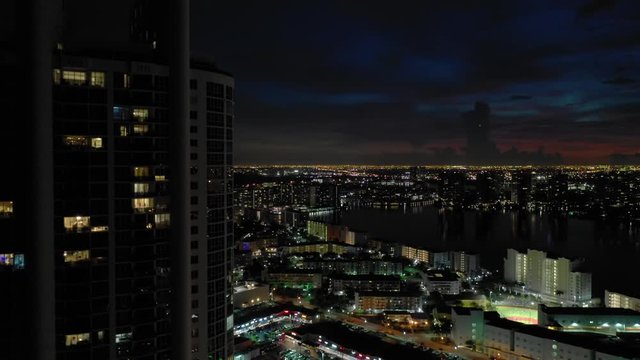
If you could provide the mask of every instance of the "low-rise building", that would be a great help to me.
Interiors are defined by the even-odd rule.
[[[407,259],[424,263],[429,263],[429,251],[425,249],[418,248],[405,245],[401,245],[401,256]]]
[[[605,306],[611,308],[622,308],[629,309],[640,312],[640,298],[630,296],[619,293],[613,291],[605,290]]]
[[[429,293],[434,292],[438,292],[445,295],[456,295],[460,293],[461,286],[461,282],[459,278],[455,273],[440,271],[432,271],[427,274],[426,279],[425,285]]]
[[[398,275],[402,274],[404,266],[400,259],[391,259],[387,260],[381,259],[331,259],[315,258],[313,259],[305,259],[299,264],[302,269],[322,271],[324,274],[339,273],[354,275],[363,275],[367,274],[384,275]]]
[[[339,293],[347,290],[364,291],[400,291],[401,287],[401,280],[399,276],[395,275],[357,275],[335,274],[330,276],[329,277],[329,288],[332,293]]]
[[[422,294],[418,292],[396,291],[361,291],[355,293],[355,308],[362,311],[381,312],[391,310],[419,311],[422,309],[423,301]]]
[[[317,242],[307,242],[303,243],[286,245],[282,247],[283,254],[288,254],[315,253],[322,254],[333,253],[337,254],[356,253],[358,248],[356,246],[348,244],[336,242],[322,241]]]
[[[545,327],[534,325],[527,325],[502,318],[495,312],[483,312],[479,309],[454,308],[451,313],[453,326],[451,336],[453,341],[458,345],[475,345],[475,349],[485,353],[494,359],[517,360],[526,359],[605,360],[635,360],[640,359],[640,342],[637,336],[628,340],[621,336],[615,336],[593,333],[556,331]]]
[[[270,271],[265,274],[264,281],[268,283],[273,287],[277,287],[306,288],[320,288],[322,285],[322,274],[319,272],[303,270],[298,270],[291,269],[287,270]]]
[[[254,238],[250,238],[241,240],[238,244],[238,250],[242,251],[246,251],[253,252],[269,247],[277,246],[277,239],[274,237],[258,237]]]
[[[455,344],[462,345],[472,345],[481,344],[484,340],[484,310],[477,308],[473,308],[453,307],[451,311],[452,328],[451,331],[451,339]]]
[[[591,332],[607,333],[614,335],[619,332],[640,332],[640,313],[630,309],[600,307],[594,308],[572,307],[549,307],[541,304],[538,308],[538,325],[552,328],[557,330]]]
[[[254,283],[256,282],[247,282],[247,283],[234,287],[233,298],[233,303],[235,307],[245,308],[261,304],[267,302],[270,298],[270,292],[269,285]]]

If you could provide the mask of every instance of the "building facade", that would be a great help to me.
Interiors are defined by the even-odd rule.
[[[523,285],[527,291],[558,299],[570,301],[577,304],[591,301],[591,273],[577,271],[578,261],[560,257],[556,258],[550,257],[543,251],[528,249],[526,253],[521,253],[513,249],[507,249],[507,256],[504,260],[504,281]]]
[[[605,306],[612,308],[620,308],[629,309],[640,312],[640,299],[635,297],[628,296],[620,293],[607,290],[605,290]]]
[[[374,312],[381,312],[391,310],[403,310],[415,312],[422,310],[423,300],[421,293],[394,291],[362,291],[355,293],[355,308],[358,310]]]
[[[18,116],[3,137],[2,165],[11,173],[23,173],[32,185],[15,181],[2,183],[4,191],[0,192],[0,222],[1,237],[15,238],[0,245],[0,279],[17,289],[0,304],[1,317],[16,327],[0,334],[4,359],[209,359],[233,358],[232,310],[230,276],[232,257],[232,173],[233,78],[208,62],[190,62],[188,22],[189,1],[162,4],[142,1],[86,2],[69,0],[25,5],[32,13],[16,15],[41,32],[24,64],[3,52],[0,65],[6,72],[37,74],[25,84],[18,78],[6,78],[14,87],[15,100],[3,103],[8,111],[30,108],[38,109],[22,122]],[[23,166],[13,158],[22,147],[27,160]],[[16,226],[26,229],[28,241],[18,241]],[[35,135],[23,143],[25,132]]]

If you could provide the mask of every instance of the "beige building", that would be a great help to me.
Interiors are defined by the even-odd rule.
[[[629,309],[640,312],[640,299],[615,292],[607,290],[605,290],[605,306],[612,308],[622,308]]]
[[[394,310],[419,311],[422,307],[422,295],[419,293],[395,291],[364,291],[355,293],[355,306],[357,310],[378,312]]]
[[[429,263],[429,251],[427,250],[414,247],[403,245],[401,247],[401,256],[408,259],[425,263]]]

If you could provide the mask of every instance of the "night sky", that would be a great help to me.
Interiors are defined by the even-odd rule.
[[[475,101],[485,101],[491,108],[491,139],[497,149],[494,162],[532,162],[559,154],[564,164],[608,163],[612,153],[633,154],[640,152],[640,1],[572,1],[566,0],[506,1],[356,1],[348,0],[326,1],[222,1],[192,0],[192,39],[194,52],[213,56],[218,65],[236,76],[235,163],[240,164],[418,164],[470,163],[466,155],[467,131],[463,113],[473,110]]]

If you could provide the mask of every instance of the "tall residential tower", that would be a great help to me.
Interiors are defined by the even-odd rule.
[[[2,359],[230,359],[233,349],[230,273],[233,252],[232,195],[233,78],[209,61],[191,59],[189,45],[189,1],[101,1],[88,3],[76,0],[56,1],[10,1],[8,16],[18,20],[3,26],[0,66],[7,75],[1,86],[4,96],[1,104],[8,115],[0,139],[0,157],[4,176],[0,177],[0,281],[5,290],[0,298],[0,315],[6,325],[0,331]],[[28,35],[29,42],[19,42],[17,34]]]

